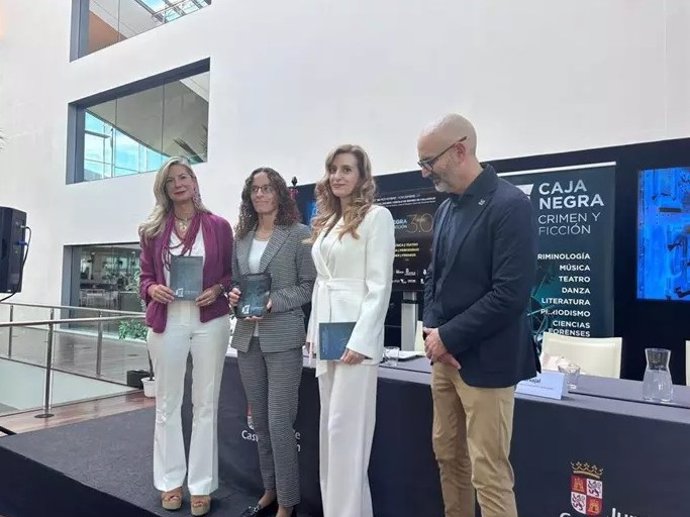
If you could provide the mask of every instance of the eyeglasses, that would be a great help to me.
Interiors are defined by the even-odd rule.
[[[436,162],[448,151],[456,145],[463,142],[467,139],[467,135],[458,140],[453,143],[435,156],[431,158],[421,160],[417,162],[420,168],[430,170],[428,171],[433,171],[433,167]]]
[[[263,194],[272,194],[274,191],[272,185],[266,184],[268,185],[256,186],[252,186],[251,189],[251,194],[254,195],[258,194],[260,190]]]

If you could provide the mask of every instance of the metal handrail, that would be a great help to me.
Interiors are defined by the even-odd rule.
[[[32,304],[13,302],[0,302],[0,305],[16,306],[51,309],[70,310],[78,310],[111,314],[132,315],[142,315],[144,312],[121,311],[109,309],[103,309],[88,307],[57,305],[36,304]]]
[[[122,316],[104,317],[100,318],[96,317],[90,318],[71,318],[54,320],[54,319],[43,320],[23,321],[19,322],[15,321],[9,322],[0,322],[0,328],[18,326],[31,326],[46,325],[68,323],[81,323],[100,322],[115,321],[135,319],[144,319],[145,315],[141,313],[137,313],[133,316]]]
[[[87,323],[98,322],[96,373],[97,377],[101,377],[103,325],[101,324],[105,321],[116,321],[136,319],[145,319],[144,313],[128,313],[118,316],[87,318],[71,318],[54,320],[55,307],[45,307],[50,309],[50,319],[46,320],[20,321],[22,322],[13,321],[13,313],[14,305],[31,306],[35,307],[37,305],[21,304],[10,304],[10,322],[0,322],[0,328],[10,327],[9,342],[10,346],[9,353],[9,357],[11,360],[12,334],[12,328],[16,326],[18,327],[48,325],[48,332],[46,356],[46,364],[45,385],[43,409],[43,413],[35,416],[38,418],[48,418],[54,416],[50,411],[51,407],[50,400],[51,396],[52,376],[52,361],[54,334],[54,325],[65,323]],[[68,308],[63,306],[58,308]],[[99,314],[107,311],[103,310]]]

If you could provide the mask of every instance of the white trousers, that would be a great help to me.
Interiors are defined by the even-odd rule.
[[[318,376],[321,408],[320,421],[320,480],[324,517],[374,517],[368,475],[369,462],[375,426],[378,365],[348,365],[328,360],[326,372]]]
[[[148,346],[152,360],[156,385],[156,411],[154,441],[154,463],[153,467],[154,485],[159,491],[167,491],[182,486],[187,472],[181,422],[181,410],[184,388],[184,380],[188,356],[191,351],[193,365],[192,382],[193,421],[189,457],[188,487],[191,495],[208,495],[218,487],[217,418],[218,401],[225,354],[228,346],[230,329],[229,317],[220,317],[205,323],[200,323],[199,310],[193,302],[177,301],[169,304],[166,328],[163,333],[148,332]]]

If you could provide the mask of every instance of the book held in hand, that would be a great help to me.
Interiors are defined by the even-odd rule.
[[[170,271],[170,288],[176,298],[183,300],[194,300],[200,296],[203,290],[203,284],[202,280],[203,276],[203,257],[199,256],[176,256],[171,256]]]
[[[340,360],[344,353],[352,333],[355,326],[355,322],[333,322],[329,323],[319,323],[319,356],[320,360]]]
[[[266,312],[266,307],[270,298],[271,284],[271,277],[270,273],[245,274],[240,278],[239,287],[241,293],[236,312],[237,318],[258,317],[263,317]]]

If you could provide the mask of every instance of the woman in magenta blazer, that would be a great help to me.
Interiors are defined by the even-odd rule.
[[[148,344],[156,380],[156,415],[154,439],[154,485],[161,493],[161,505],[168,510],[178,510],[182,504],[182,485],[187,473],[181,423],[181,409],[187,358],[190,352],[193,360],[192,397],[194,408],[187,483],[191,498],[191,513],[196,516],[208,513],[210,509],[210,494],[218,487],[217,436],[217,407],[225,353],[228,347],[230,330],[229,309],[226,294],[231,285],[232,229],[226,220],[211,213],[201,201],[197,179],[186,158],[174,157],[166,162],[157,173],[154,183],[155,206],[148,220],[140,226],[141,256],[140,294],[146,305],[146,322],[149,327]],[[199,257],[203,263],[202,292],[195,300],[178,299],[170,288],[170,264],[180,256]]]

